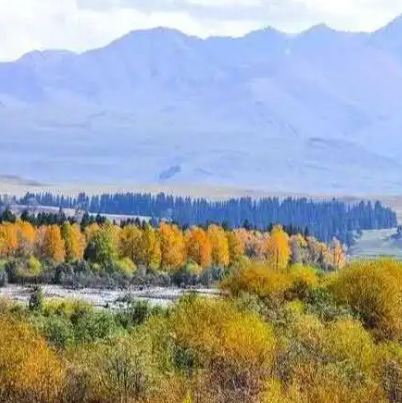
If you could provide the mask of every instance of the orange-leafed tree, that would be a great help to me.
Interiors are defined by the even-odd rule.
[[[86,245],[86,240],[85,236],[81,231],[80,226],[76,224],[72,225],[67,222],[62,225],[62,236],[65,243],[66,260],[70,261],[79,260],[83,258]]]
[[[287,267],[291,254],[289,243],[289,238],[288,236],[281,226],[277,225],[272,230],[270,236],[266,242],[264,250],[267,261],[270,266],[276,269],[282,269]]]
[[[208,237],[210,241],[211,245],[211,254],[212,264],[218,266],[225,267],[229,265],[230,257],[228,240],[226,236],[225,231],[220,227],[216,225],[211,225],[208,229]]]
[[[18,254],[22,256],[30,256],[34,253],[35,249],[36,237],[36,233],[35,229],[31,223],[24,221],[19,221],[17,225],[18,225]]]
[[[194,227],[188,232],[186,237],[187,255],[189,259],[200,266],[204,268],[211,266],[212,259],[211,255],[212,251],[211,243],[207,234],[203,229],[198,227]]]
[[[5,223],[0,226],[0,256],[4,256],[8,257],[16,255],[18,247],[18,232],[17,225],[13,223]]]
[[[179,268],[185,264],[186,258],[186,246],[184,236],[181,230],[175,225],[170,225],[166,223],[162,223],[159,230],[160,236],[161,258],[161,264],[162,268],[169,271],[173,271]]]
[[[65,258],[65,243],[62,237],[60,227],[56,225],[52,225],[47,227],[44,235],[43,246],[43,252],[45,257],[53,260],[57,262],[62,262]]]

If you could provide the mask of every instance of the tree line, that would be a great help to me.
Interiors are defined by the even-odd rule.
[[[1,216],[0,231],[0,259],[11,280],[28,279],[37,281],[45,273],[43,262],[53,262],[55,272],[59,269],[56,265],[71,264],[62,268],[65,273],[69,266],[82,271],[82,265],[76,265],[80,262],[86,262],[92,272],[99,273],[103,272],[118,273],[129,281],[140,268],[143,273],[152,272],[173,275],[184,271],[196,275],[200,275],[213,268],[227,269],[247,260],[263,261],[280,270],[290,264],[308,264],[327,269],[342,267],[345,261],[345,251],[341,243],[335,239],[329,244],[319,242],[316,238],[302,234],[288,234],[279,224],[268,231],[248,230],[244,228],[229,230],[213,224],[206,227],[194,226],[183,230],[175,224],[161,222],[156,228],[144,222],[114,224],[100,216],[93,217],[83,225],[70,221],[61,213],[55,217],[47,215],[51,223],[44,225],[37,217],[27,214],[21,216],[27,220],[15,217],[7,211]]]
[[[309,234],[324,242],[329,242],[335,237],[345,244],[351,245],[356,232],[364,230],[392,228],[397,226],[397,217],[395,212],[385,207],[379,202],[363,202],[350,204],[337,200],[315,201],[304,198],[287,198],[283,200],[276,198],[263,198],[259,199],[245,198],[232,199],[223,201],[210,201],[202,198],[194,199],[187,197],[175,197],[162,193],[155,195],[138,193],[108,194],[89,196],[83,193],[75,197],[70,197],[48,193],[29,193],[17,201],[22,204],[28,204],[34,200],[41,205],[68,208],[75,208],[79,207],[91,213],[132,215],[150,217],[170,220],[182,226],[204,225],[215,223],[228,228],[236,228],[245,227],[249,229],[265,230],[270,226],[277,224],[285,226],[292,225],[299,228],[307,228]]]

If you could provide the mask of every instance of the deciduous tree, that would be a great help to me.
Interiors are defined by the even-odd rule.
[[[123,228],[120,234],[119,251],[121,257],[126,258],[130,258],[134,262],[138,264],[141,253],[140,249],[141,245],[142,232],[136,225],[130,225]]]
[[[46,231],[44,236],[43,247],[44,254],[46,258],[49,258],[57,262],[62,262],[65,258],[65,243],[62,237],[60,227],[57,225],[54,225],[46,227]]]
[[[169,270],[175,270],[179,268],[185,264],[186,256],[186,246],[184,236],[182,232],[176,225],[170,225],[166,223],[162,223],[159,230],[160,234],[161,258],[161,262],[162,268]]]
[[[16,224],[6,222],[0,226],[0,256],[4,256],[8,257],[13,256],[17,253],[18,245],[18,229]]]
[[[235,264],[241,256],[243,256],[245,252],[245,246],[243,241],[236,231],[231,231],[226,233],[228,243],[229,251],[229,261],[231,265]]]
[[[139,263],[149,268],[156,269],[160,267],[161,261],[161,254],[160,241],[158,233],[150,226],[146,226],[146,228],[142,231],[141,240],[140,254],[139,259]]]
[[[70,261],[79,260],[83,258],[86,245],[86,240],[84,235],[81,231],[80,226],[76,224],[72,225],[66,221],[62,226],[62,234],[65,244],[66,256],[66,260]]]
[[[196,263],[204,268],[211,266],[212,259],[211,254],[212,250],[211,243],[207,234],[204,230],[198,227],[193,227],[187,234],[186,239],[187,251],[187,255],[189,259]]]
[[[273,268],[280,269],[286,268],[289,262],[290,254],[291,254],[288,235],[285,232],[281,226],[275,226],[271,232],[270,236],[265,244],[265,255],[268,262]]]
[[[212,264],[218,266],[225,267],[229,265],[230,257],[228,240],[226,236],[225,232],[222,228],[215,225],[211,225],[208,229],[208,237],[210,241],[211,245],[211,254]]]

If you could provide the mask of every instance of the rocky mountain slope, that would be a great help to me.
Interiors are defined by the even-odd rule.
[[[162,28],[144,31],[135,31],[103,48],[80,54],[63,51],[31,52],[15,62],[0,63],[0,174],[15,175],[52,183],[81,182],[108,183],[199,183],[298,192],[394,193],[402,188],[402,100],[402,17],[375,33],[349,33],[335,31],[324,25],[316,26],[295,36],[269,29],[253,32],[241,38],[212,37],[204,40],[173,30]]]

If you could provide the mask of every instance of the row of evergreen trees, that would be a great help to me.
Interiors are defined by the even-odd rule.
[[[273,224],[278,224],[300,228],[307,228],[309,234],[325,242],[329,242],[335,237],[345,243],[351,244],[356,233],[362,230],[392,228],[397,226],[397,217],[395,212],[385,207],[379,202],[362,202],[355,204],[349,204],[335,199],[326,201],[315,201],[304,198],[289,198],[282,200],[278,198],[264,198],[260,199],[244,198],[233,199],[222,201],[211,201],[204,199],[192,199],[188,197],[175,197],[161,193],[156,195],[137,193],[113,194],[105,194],[98,196],[89,196],[83,193],[75,197],[66,197],[49,193],[37,194],[28,193],[18,201],[22,204],[30,204],[32,200],[41,205],[65,208],[80,208],[95,214],[118,214],[150,217],[171,220],[183,226],[200,225],[205,225],[209,223],[216,223],[229,228],[236,228],[245,226],[263,230],[268,228]]]

